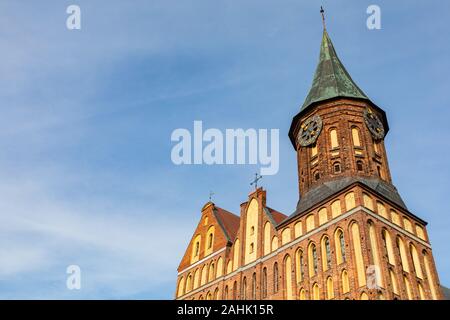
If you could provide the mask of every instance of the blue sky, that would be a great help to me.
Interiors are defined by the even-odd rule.
[[[171,132],[177,128],[192,128],[194,120],[202,120],[205,128],[280,128],[280,169],[277,175],[264,177],[263,185],[268,191],[268,205],[287,214],[294,210],[298,197],[295,153],[287,137],[290,122],[306,97],[317,62],[322,31],[319,8],[322,3],[326,7],[328,30],[341,59],[354,79],[370,98],[387,112],[391,128],[386,141],[393,180],[411,211],[429,222],[428,230],[442,284],[450,285],[450,258],[448,252],[450,217],[448,210],[450,147],[450,98],[450,43],[446,40],[449,33],[450,3],[443,1],[328,1],[318,2],[293,0],[193,1],[156,0],[152,1],[96,1],[78,0],[30,1],[1,0],[0,8],[0,298],[115,299],[172,299],[175,289],[176,269],[211,190],[215,192],[215,204],[236,213],[251,189],[249,183],[257,167],[251,165],[231,166],[174,166],[170,160]],[[70,31],[65,28],[66,7],[77,3],[82,9],[82,31]],[[78,264],[82,271],[82,290],[72,291],[66,289],[66,266]],[[382,30],[366,29],[366,10],[369,4],[378,4],[382,11]]]

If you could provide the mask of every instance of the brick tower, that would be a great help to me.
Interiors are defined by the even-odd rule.
[[[442,299],[442,293],[426,229],[426,222],[410,212],[392,183],[384,141],[389,128],[385,112],[373,103],[355,83],[339,59],[327,32],[324,28],[318,64],[311,89],[300,111],[293,119],[289,133],[290,140],[297,154],[298,168],[299,201],[294,212],[289,217],[266,205],[266,191],[260,188],[249,194],[247,201],[241,204],[239,217],[209,202],[202,208],[202,216],[179,267],[176,295],[177,299],[351,299],[359,300],[376,299]]]

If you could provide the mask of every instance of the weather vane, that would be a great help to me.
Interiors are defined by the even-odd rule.
[[[257,190],[258,186],[258,182],[261,178],[262,180],[262,176],[257,173],[255,173],[255,178],[250,184],[250,185],[254,185],[255,186],[255,190]]]
[[[322,20],[324,29],[326,29],[325,18],[325,14],[324,14],[325,12],[322,6],[321,5],[321,9],[320,12],[322,16]]]
[[[209,193],[209,202],[212,202],[212,198],[214,194],[215,195],[215,193],[213,193],[211,190]]]

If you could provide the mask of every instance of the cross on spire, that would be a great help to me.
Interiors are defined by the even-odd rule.
[[[255,186],[255,190],[257,190],[258,186],[258,182],[261,178],[262,180],[262,176],[257,173],[255,173],[255,177],[254,179],[250,184],[250,185],[254,185]]]
[[[325,11],[321,5],[321,9],[320,12],[322,16],[322,18],[323,28],[326,29],[325,18]]]
[[[214,194],[215,195],[215,193],[213,193],[211,190],[209,193],[209,202],[212,202],[212,198]]]

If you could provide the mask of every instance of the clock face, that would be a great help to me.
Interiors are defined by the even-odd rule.
[[[301,146],[305,147],[310,145],[314,143],[317,139],[322,129],[322,119],[317,115],[314,116],[308,119],[301,124],[301,127],[297,137],[298,143]]]
[[[364,116],[365,122],[374,139],[379,140],[384,138],[385,132],[383,125],[381,121],[375,113],[371,110],[367,108],[364,112]]]

